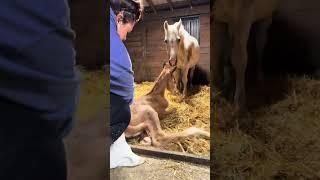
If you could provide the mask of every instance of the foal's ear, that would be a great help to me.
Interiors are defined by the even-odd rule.
[[[165,31],[168,30],[168,24],[167,19],[164,23],[164,29]]]

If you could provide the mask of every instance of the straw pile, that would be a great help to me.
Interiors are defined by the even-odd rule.
[[[214,158],[214,167],[211,171],[217,179],[320,179],[320,81],[304,78],[290,78],[291,87],[290,92],[286,98],[268,107],[263,108],[251,113],[244,118],[255,120],[254,127],[249,129],[246,133],[236,128],[223,130],[218,126],[231,119],[230,115],[231,107],[227,102],[217,95],[213,98],[219,99],[214,104],[216,108],[213,147],[212,151]]]
[[[79,104],[77,107],[76,118],[77,116],[77,121],[85,122],[91,119],[98,114],[102,112],[106,112],[107,110],[107,101],[106,84],[108,77],[106,76],[106,72],[103,70],[99,70],[91,71],[87,70],[82,67],[79,67],[81,73],[80,76],[81,83],[80,86],[80,97]]]
[[[160,119],[163,130],[168,133],[172,133],[182,131],[187,128],[194,126],[194,127],[201,128],[209,132],[210,132],[210,88],[207,86],[201,86],[199,92],[195,93],[196,94],[190,96],[186,102],[180,102],[181,97],[173,95],[170,92],[166,91],[165,94],[166,99],[169,101],[169,105],[168,109],[176,108],[178,110],[174,113],[169,115],[163,119]],[[200,155],[209,155],[210,149],[210,140],[206,140],[202,138],[193,137],[182,140],[177,143],[172,143],[163,149],[181,152],[185,152]],[[144,82],[140,84],[136,84],[135,91],[135,98],[139,97],[148,93],[151,89],[153,85],[153,82]],[[134,144],[139,143],[136,141],[130,141]]]

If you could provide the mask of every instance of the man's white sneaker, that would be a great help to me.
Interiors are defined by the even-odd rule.
[[[117,168],[115,167],[132,166],[136,166],[141,164],[145,162],[145,160],[141,157],[132,152],[131,148],[126,141],[124,133],[110,146],[110,169]]]

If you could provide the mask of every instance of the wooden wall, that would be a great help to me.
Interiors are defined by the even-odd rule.
[[[164,31],[163,24],[165,20],[168,20],[174,17],[180,16],[199,15],[200,17],[200,61],[195,72],[194,78],[194,82],[203,83],[209,83],[210,61],[210,13],[209,5],[205,6],[201,6],[183,9],[176,9],[173,11],[162,11],[157,14],[149,14],[144,16],[142,21],[137,24],[133,31],[129,34],[125,43],[133,62],[133,66],[135,73],[135,79],[137,82],[146,81],[153,81],[160,73],[162,69],[162,62],[168,58],[168,56],[165,48],[164,37]]]
[[[105,1],[91,1],[77,0],[73,0],[69,2],[70,6],[70,11],[71,25],[76,34],[75,46],[76,46],[76,57],[77,64],[83,65],[87,68],[92,69],[97,69],[101,68],[101,66],[106,64],[107,48],[107,29],[106,12],[106,8]]]

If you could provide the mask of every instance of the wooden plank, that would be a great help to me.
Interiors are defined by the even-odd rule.
[[[158,44],[165,45],[164,40],[164,35],[160,34],[162,35],[158,34],[154,34],[153,36],[149,36],[147,37],[148,39],[148,43]]]
[[[160,50],[160,48],[155,48],[149,49],[148,47],[147,53],[146,51],[148,57],[152,56],[153,57],[164,58],[168,56],[166,51],[164,50]]]
[[[207,37],[204,37],[201,39],[203,39],[200,43],[200,49],[205,48],[209,48],[210,46],[210,41],[207,40],[211,38]]]
[[[157,56],[160,54],[160,55],[165,54],[167,54],[167,51],[165,46],[161,44],[148,44],[147,49],[147,54],[149,55],[151,54]]]
[[[134,36],[128,36],[126,41],[125,42],[125,43],[130,42],[141,41],[142,34],[138,33]]]
[[[153,43],[152,44],[148,44],[148,51],[152,51],[150,50],[155,49],[160,52],[161,51],[165,53],[166,53],[166,46],[162,44],[157,43],[159,44]],[[164,41],[162,40],[161,40],[162,42]]]
[[[198,15],[207,14],[207,16],[210,12],[210,7],[206,5],[198,6],[192,8],[194,9],[186,8],[180,9],[176,9],[173,11],[159,11],[157,15],[152,14],[148,14],[148,15],[144,17],[143,21],[146,22],[170,18],[180,16]],[[139,25],[141,25],[140,22]]]
[[[162,69],[163,62],[168,58],[164,57],[160,58],[155,56],[147,56],[146,59],[145,64],[150,66],[157,67],[161,67]]]
[[[143,29],[142,44],[142,56],[144,58],[142,58],[144,62],[146,60],[147,48],[147,29],[145,26]]]
[[[157,149],[152,147],[147,147],[132,145],[130,145],[132,149],[135,153],[159,158],[170,159],[174,160],[187,162],[197,164],[208,166],[210,166],[210,157],[204,156],[200,156],[187,153],[183,153],[171,151]]]
[[[200,53],[209,53],[210,51],[210,47],[206,46],[201,47],[200,45]]]
[[[192,10],[192,0],[186,0],[190,7]]]
[[[170,7],[171,11],[173,11],[173,4],[171,0],[167,0],[168,3]]]
[[[127,48],[131,46],[134,47],[135,46],[139,46],[139,48],[142,44],[141,40],[139,41],[128,41],[124,43]]]
[[[139,28],[135,28],[133,32],[132,30],[132,32],[128,34],[127,39],[137,37],[138,36],[140,38],[142,34],[143,33],[141,28],[137,29]]]
[[[153,60],[148,62],[148,61],[149,60],[145,61],[145,65],[149,67],[150,68],[157,68],[162,69],[163,61],[165,60],[161,59],[156,59],[154,62]]]
[[[174,6],[175,10],[177,9],[186,8],[190,8],[190,6],[191,4],[192,6],[191,8],[194,7],[204,5],[210,6],[210,0],[182,0],[184,1],[179,0],[177,1],[173,1],[172,4]],[[154,6],[157,8],[157,12],[166,11],[170,10],[170,5],[167,0],[166,2],[163,2],[156,5]],[[153,12],[152,11],[151,7],[146,7],[145,10],[146,14],[147,13]],[[192,1],[192,4],[191,3]]]

